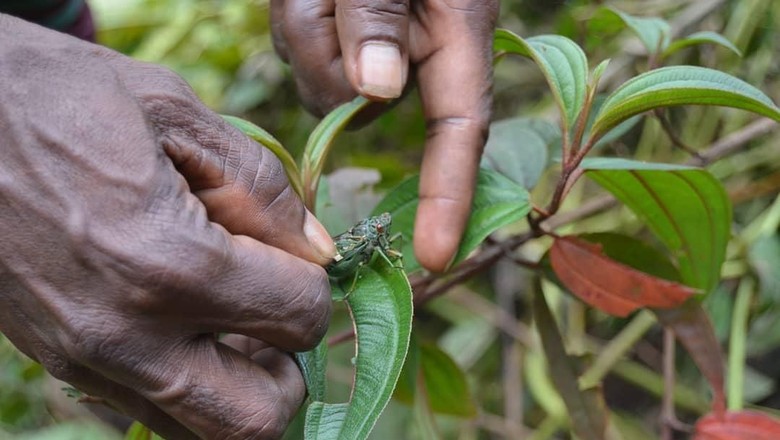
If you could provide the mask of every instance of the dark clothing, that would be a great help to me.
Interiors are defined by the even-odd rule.
[[[0,12],[15,16],[41,25],[46,27],[70,34],[82,39],[95,42],[95,29],[90,11],[84,0],[0,0]]]

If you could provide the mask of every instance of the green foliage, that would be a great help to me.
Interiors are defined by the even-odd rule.
[[[680,105],[717,105],[738,108],[754,112],[780,121],[780,109],[762,92],[745,82],[724,73],[715,70],[691,66],[673,66],[650,71],[629,80],[607,97],[595,119],[591,135],[597,138],[630,117],[656,108]]]
[[[297,357],[309,391],[303,434],[310,439],[355,438],[391,438],[569,438],[656,438],[675,429],[671,424],[656,425],[647,413],[677,409],[686,424],[725,403],[723,377],[728,373],[729,407],[768,404],[779,374],[743,368],[748,363],[779,348],[780,200],[777,196],[780,165],[776,139],[745,128],[754,112],[780,122],[780,110],[763,91],[779,91],[772,61],[779,47],[766,33],[779,25],[780,5],[764,0],[734,3],[710,13],[698,31],[679,37],[675,29],[695,29],[698,21],[672,27],[665,18],[688,21],[696,2],[620,3],[635,10],[604,8],[582,1],[525,8],[503,5],[502,24],[532,38],[499,29],[495,38],[497,122],[492,125],[477,185],[473,211],[457,255],[445,275],[426,274],[415,260],[411,244],[420,177],[407,177],[418,165],[424,135],[419,103],[407,99],[367,128],[354,133],[343,130],[367,102],[361,99],[343,105],[317,125],[291,98],[292,81],[272,55],[267,25],[267,2],[197,2],[193,0],[137,1],[137,7],[106,15],[113,2],[97,1],[103,40],[132,55],[171,66],[193,84],[198,94],[219,111],[240,113],[264,128],[234,117],[225,118],[280,157],[294,186],[320,217],[333,215],[331,182],[320,179],[327,170],[366,162],[381,171],[383,182],[355,176],[355,195],[371,186],[373,200],[384,195],[372,213],[391,212],[394,232],[401,232],[404,270],[414,276],[416,316],[412,327],[412,294],[406,274],[376,256],[360,273],[344,307],[336,307],[328,342]],[[622,264],[650,277],[685,283],[710,295],[704,302],[689,301],[671,310],[643,310],[625,319],[613,318],[572,298],[549,271],[549,260],[540,258],[561,234],[575,234],[599,246],[606,268]],[[14,430],[46,424],[40,397],[24,391],[21,407],[14,392],[40,385],[28,379],[17,361],[1,371],[0,420]],[[368,213],[363,199],[349,193],[340,200],[336,232]],[[658,347],[660,325],[675,332],[687,352],[668,372],[657,371],[674,346]],[[729,334],[729,370],[725,372],[717,334]],[[356,327],[357,356],[333,341],[346,341]],[[150,438],[151,433],[136,424],[127,438]],[[727,148],[717,146],[732,135],[747,138]],[[602,201],[606,190],[629,210]],[[663,387],[673,374],[678,376],[674,391]],[[616,377],[632,385],[613,392]],[[588,42],[588,57],[576,42]],[[724,154],[732,157],[710,165]]]
[[[355,362],[355,378],[349,403],[332,404],[314,400],[307,411],[305,434],[305,439],[362,439],[367,437],[390,398],[401,371],[408,350],[412,321],[411,288],[403,272],[382,258],[374,258],[373,263],[363,269],[354,291],[345,299],[354,320],[357,351]],[[324,376],[325,370],[304,369],[308,377],[306,382],[311,386],[324,386],[321,378],[311,378],[317,375]],[[324,390],[315,388],[310,391],[311,396],[324,396]],[[324,347],[315,350],[314,356],[324,356]],[[324,365],[323,361],[307,361],[306,365]]]
[[[465,373],[446,352],[434,344],[430,343],[413,343],[393,398],[410,405],[417,400],[425,398],[431,410],[436,413],[452,415],[462,417],[472,417],[476,415],[476,408],[469,387]]]
[[[529,196],[523,187],[498,173],[482,168],[478,176],[471,214],[457,254],[451,264],[460,262],[479,246],[488,235],[502,227],[520,220],[530,211]],[[421,268],[414,256],[412,245],[413,224],[419,200],[419,176],[414,176],[403,182],[386,196],[374,209],[374,215],[384,212],[390,212],[394,218],[395,231],[402,233],[404,245],[403,250],[405,270],[410,274]]]
[[[719,182],[705,170],[675,165],[646,163],[615,159],[600,158],[587,161],[582,165],[588,176],[606,189],[635,212],[670,250],[679,266],[682,281],[707,293],[715,286],[720,278],[720,269],[725,257],[726,247],[730,234],[731,208],[727,195]]]
[[[587,62],[585,54],[577,44],[567,38],[555,35],[545,35],[524,39],[506,30],[500,29],[496,33],[494,43],[494,49],[499,55],[508,53],[521,55],[532,59],[542,71],[555,98],[563,118],[563,125],[565,130],[570,129],[583,107],[586,98]]]
[[[342,131],[353,117],[369,103],[368,99],[358,96],[352,102],[341,105],[330,113],[321,121],[310,135],[306,145],[302,159],[301,171],[305,189],[304,200],[309,208],[314,210],[319,180],[328,154],[337,134]]]
[[[281,161],[290,182],[293,188],[298,195],[302,197],[304,193],[299,170],[293,158],[287,150],[282,146],[280,142],[269,133],[260,127],[246,120],[233,116],[227,115],[223,115],[224,119],[243,133],[268,149]]]
[[[489,138],[482,157],[481,166],[498,172],[529,190],[534,187],[549,163],[549,153],[555,144],[560,142],[560,130],[554,125],[544,120],[525,118],[512,118],[491,123]],[[517,148],[517,139],[523,139],[524,148]]]

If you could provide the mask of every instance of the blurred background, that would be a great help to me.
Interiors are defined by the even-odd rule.
[[[288,69],[274,54],[269,33],[267,0],[88,0],[95,18],[100,43],[138,59],[163,64],[182,75],[206,104],[218,112],[245,117],[266,129],[298,157],[317,120],[306,113],[298,103]],[[551,33],[566,35],[583,46],[593,66],[603,59],[612,58],[604,89],[610,90],[646,67],[640,42],[628,34],[590,28],[587,23],[597,7],[607,4],[634,15],[663,17],[671,22],[675,36],[702,30],[720,31],[745,53],[742,59],[714,46],[679,53],[668,64],[694,64],[721,69],[756,85],[776,102],[780,102],[780,2],[767,0],[680,0],[564,1],[504,0],[499,24],[523,36]],[[518,429],[505,416],[508,393],[520,400],[522,422],[535,427],[543,419],[539,394],[507,381],[501,372],[520,364],[527,379],[543,373],[533,363],[540,353],[526,353],[525,361],[506,359],[507,342],[490,316],[498,310],[494,297],[497,289],[509,289],[511,313],[521,321],[528,315],[528,302],[522,290],[530,275],[514,270],[510,276],[499,265],[494,272],[417,311],[416,330],[420,338],[436,342],[464,372],[477,413],[476,417],[443,416],[439,421],[444,438],[517,438]],[[340,135],[328,171],[352,176],[343,181],[335,177],[330,185],[347,190],[333,190],[360,202],[350,217],[364,216],[377,196],[417,170],[426,133],[418,100],[413,92],[396,107],[365,128]],[[122,437],[91,417],[34,363],[16,351],[0,334],[0,439],[109,439]],[[780,408],[777,379],[780,375],[780,240],[777,235],[749,249],[731,249],[721,294],[712,295],[708,305],[720,337],[727,338],[734,286],[730,281],[749,274],[768,281],[752,315],[746,399],[766,407]],[[745,227],[769,209],[780,189],[780,144],[776,136],[756,141],[748,151],[713,165],[710,170],[725,183],[735,205],[735,230]],[[555,123],[558,115],[539,70],[526,60],[509,59],[496,67],[495,120],[518,116],[546,118]],[[604,385],[608,403],[635,435],[632,439],[654,438],[659,396],[647,387],[661,377],[629,365],[609,377]],[[747,123],[754,115],[717,109],[689,108],[670,113],[683,141],[700,149]],[[678,163],[683,156],[667,142],[658,142],[661,131],[656,121],[646,118],[600,153]],[[412,409],[398,402],[390,404],[372,438],[416,438],[406,430]],[[680,381],[693,390],[687,409],[693,417],[707,389],[691,363],[684,357],[679,362]],[[333,395],[345,397],[351,377],[349,364],[351,344],[341,344],[330,356],[343,359],[329,373],[337,386]],[[603,230],[625,224],[625,211],[612,210],[577,223],[571,231]],[[624,322],[588,311],[587,322],[589,337],[607,341]],[[649,335],[634,354],[636,363],[653,368],[659,361],[660,331]],[[596,187],[580,185],[566,203],[569,209],[593,196]],[[534,190],[533,197],[545,201],[556,176],[548,171]],[[565,431],[535,438],[569,438]],[[347,321],[337,315],[334,327],[343,328]]]

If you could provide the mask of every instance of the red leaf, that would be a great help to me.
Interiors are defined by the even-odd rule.
[[[764,413],[753,411],[740,411],[736,412],[728,412],[720,419],[714,412],[704,416],[696,424],[693,440],[775,440],[780,439],[780,420],[771,417]]]
[[[550,252],[551,264],[556,274],[563,284],[573,293],[588,304],[612,315],[624,317],[640,307],[663,308],[672,308],[679,305],[697,291],[693,288],[652,276],[611,259],[603,254],[600,246],[571,236],[556,238]]]

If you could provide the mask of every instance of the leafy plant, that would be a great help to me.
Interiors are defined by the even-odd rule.
[[[558,34],[524,38],[505,30],[497,31],[494,46],[498,60],[512,54],[531,59],[539,67],[551,91],[560,115],[560,127],[525,119],[501,129],[525,130],[546,153],[548,145],[560,142],[560,174],[546,207],[533,207],[525,187],[533,187],[538,175],[512,156],[521,146],[488,149],[487,162],[479,177],[472,215],[451,271],[439,282],[429,274],[414,279],[416,304],[423,304],[492,264],[522,245],[543,237],[552,237],[549,260],[553,280],[592,307],[622,318],[645,307],[683,344],[712,386],[712,416],[721,421],[725,415],[724,370],[720,346],[702,302],[719,283],[730,235],[733,208],[721,183],[705,169],[688,165],[652,163],[616,158],[586,158],[611,131],[625,132],[621,124],[635,124],[635,117],[650,111],[662,119],[661,108],[685,105],[715,105],[745,110],[780,121],[780,110],[764,93],[743,81],[718,70],[693,66],[657,67],[677,50],[700,43],[714,43],[740,53],[727,39],[715,33],[698,33],[673,42],[669,26],[664,20],[639,18],[611,9],[600,14],[618,20],[638,35],[649,55],[649,70],[630,79],[603,98],[596,99],[601,80],[608,68],[608,59],[589,71],[587,56],[575,42]],[[325,388],[326,343],[309,353],[299,355],[311,397],[305,420],[304,439],[367,438],[396,385],[407,354],[411,325],[411,291],[408,283],[382,259],[375,259],[346,300],[353,322],[356,341],[355,377],[349,402],[327,404]],[[580,439],[599,439],[614,435],[604,400],[595,385],[631,346],[628,342],[609,352],[609,360],[596,359],[597,374],[568,352],[545,294],[535,294],[533,315],[554,384],[568,413],[568,424]],[[551,225],[577,179],[585,174],[632,210],[666,248],[666,253],[652,252],[652,258],[637,258],[625,249],[630,237],[580,234],[559,236]],[[417,417],[421,432],[437,435],[432,411],[472,414],[472,410],[456,409],[446,400],[471,401],[462,384],[454,395],[436,386],[435,365],[456,366],[443,351],[415,348],[402,377],[399,399],[409,402],[423,401],[426,417]],[[279,153],[293,181],[301,176],[299,187],[309,209],[317,207],[318,185],[334,137],[367,102],[359,98],[327,115],[310,137],[299,168],[284,151]],[[387,194],[372,213],[391,212],[395,228],[410,244],[417,201],[418,177],[412,177]],[[468,258],[492,233],[519,221],[526,216],[529,231],[500,240],[497,245]],[[636,342],[654,320],[639,314],[624,341]],[[408,243],[403,249],[405,271],[411,274],[421,270]],[[671,404],[665,404],[664,432],[679,428]],[[724,427],[702,421],[697,428],[700,439]],[[264,133],[250,128],[262,144],[276,146]],[[515,260],[529,267],[544,267],[543,263]],[[544,159],[536,162],[537,170],[547,165]],[[228,119],[246,131],[244,122]],[[513,157],[515,167],[502,159]],[[666,370],[668,383],[674,370]]]
[[[532,187],[534,179],[521,163],[515,168],[499,160],[516,150],[488,148],[487,164],[500,171],[481,171],[472,215],[451,272],[447,288],[463,281],[472,265],[487,266],[520,245],[538,237],[553,237],[549,260],[556,281],[587,304],[609,314],[624,317],[643,307],[655,312],[659,321],[682,342],[713,388],[713,417],[722,418],[726,408],[720,345],[701,302],[718,285],[730,235],[733,208],[720,182],[704,169],[691,166],[643,162],[614,158],[585,159],[602,138],[636,116],[666,107],[685,105],[715,105],[747,110],[780,121],[780,109],[758,89],[726,73],[702,67],[678,66],[655,68],[654,64],[680,49],[698,43],[715,43],[739,53],[726,39],[714,33],[698,34],[672,43],[667,22],[657,19],[641,19],[613,10],[605,10],[638,34],[651,57],[651,69],[629,80],[602,99],[596,100],[600,80],[609,66],[606,60],[589,72],[587,56],[576,43],[560,35],[545,35],[525,39],[504,29],[497,32],[494,46],[498,60],[512,53],[533,60],[542,71],[561,115],[558,133],[542,122],[524,122],[521,129],[533,134],[541,146],[559,139],[562,167],[548,206],[533,208],[523,185]],[[300,357],[313,400],[306,414],[305,438],[366,438],[395,385],[407,354],[411,309],[389,300],[396,294],[410,302],[408,284],[386,278],[393,271],[374,267],[356,283],[357,295],[347,297],[354,323],[358,353],[355,363],[356,374],[349,403],[324,403],[324,346]],[[578,178],[584,174],[603,187],[633,211],[667,248],[668,257],[655,252],[655,260],[631,258],[629,252],[606,254],[598,237],[558,236],[549,225]],[[609,425],[605,403],[595,387],[581,388],[580,376],[594,384],[594,375],[581,375],[581,364],[568,354],[544,294],[535,295],[534,318],[551,370],[552,379],[567,409],[572,431],[583,439],[606,437]],[[332,112],[315,130],[302,158],[303,197],[310,209],[316,206],[317,186],[333,138],[366,102],[359,99]],[[430,409],[450,410],[441,400],[457,397],[443,393],[425,373],[433,352],[451,366],[443,352],[430,351],[416,352],[402,396],[407,402],[422,398]],[[397,229],[410,244],[417,201],[418,178],[411,178],[389,192],[373,213],[391,212]],[[502,241],[500,251],[482,253],[466,259],[487,236],[526,217],[531,231]],[[408,244],[403,250],[406,272],[413,273],[420,269]],[[430,287],[422,287],[415,297],[418,304],[431,299]],[[670,268],[665,279],[655,274],[657,266]],[[387,328],[376,325],[379,316],[390,317]],[[699,435],[717,428],[704,423]],[[437,431],[428,424],[420,422],[430,433]],[[427,282],[415,285],[430,286],[431,276],[424,276]],[[297,169],[290,164],[288,173],[297,175]],[[675,418],[672,412],[667,429]],[[435,296],[447,290],[440,287]]]
[[[400,232],[405,274],[375,257],[360,273],[352,293],[337,304],[328,339],[312,352],[297,354],[310,393],[305,411],[290,430],[289,438],[507,438],[656,439],[687,433],[696,440],[780,438],[780,426],[771,407],[779,386],[767,366],[755,361],[780,347],[780,278],[780,196],[780,161],[776,138],[761,142],[780,122],[780,110],[762,90],[776,90],[776,42],[766,34],[780,15],[780,5],[758,0],[729,3],[729,12],[709,16],[725,32],[693,31],[702,2],[652,2],[676,23],[575,1],[544,19],[559,35],[520,36],[504,29],[495,35],[498,114],[507,118],[494,122],[477,183],[472,215],[456,258],[446,274],[427,274],[416,261],[411,246],[419,176],[399,178],[372,209],[356,209],[357,218],[391,212],[393,232]],[[322,175],[329,165],[345,165],[330,152],[353,144],[390,145],[393,150],[420,143],[419,112],[406,103],[368,128],[368,140],[342,130],[367,102],[360,98],[335,110],[318,124],[305,144],[298,134],[310,128],[295,108],[276,118],[277,109],[246,112],[278,137],[240,118],[225,118],[280,157],[294,188],[335,235],[357,219],[329,206],[335,205],[338,175]],[[193,68],[188,42],[212,23],[231,16],[206,5],[196,13],[180,14],[178,32],[159,30],[151,19],[140,24],[154,28],[153,38],[136,46],[147,60],[172,60],[198,88],[198,80],[219,72],[219,90],[209,85],[204,93],[215,106],[228,95],[223,111],[250,110],[249,100],[235,98],[258,78],[243,78],[244,85],[225,85],[230,70],[208,64],[209,74],[198,74]],[[227,52],[258,59],[238,39],[219,40],[236,47]],[[136,424],[127,439],[151,439],[154,434]],[[650,405],[661,413],[658,423],[647,422]],[[274,100],[270,94],[249,96],[256,103]],[[676,360],[675,339],[686,352]],[[550,99],[538,93],[544,83]],[[503,21],[513,26],[511,13]]]

